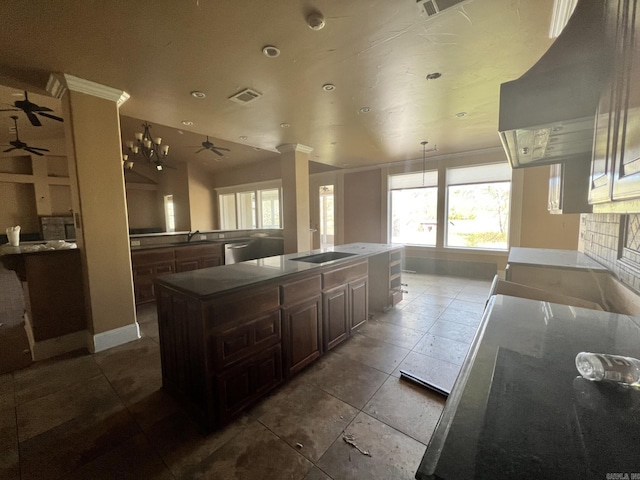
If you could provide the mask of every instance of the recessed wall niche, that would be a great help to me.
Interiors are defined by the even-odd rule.
[[[33,175],[32,162],[31,157],[27,155],[28,156],[12,156],[8,157],[0,158],[0,173],[16,174]]]

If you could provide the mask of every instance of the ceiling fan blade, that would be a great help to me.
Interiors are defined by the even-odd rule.
[[[52,112],[53,110],[51,108],[43,106],[39,106],[34,104],[31,105],[33,106],[29,109],[33,112]]]
[[[31,153],[39,156],[43,156],[43,153],[41,153],[29,147],[24,147],[23,149]]]
[[[202,148],[198,150],[194,153],[200,153],[202,151],[206,149],[207,148]]]
[[[12,147],[3,151],[4,153],[12,151],[16,149],[16,147]]]
[[[38,147],[33,147],[29,146],[28,148],[35,150],[45,151],[48,152],[49,150],[49,149]]]
[[[44,117],[45,117],[61,122],[63,122],[63,118],[57,116],[42,112],[35,112]],[[50,108],[49,111],[51,111]]]
[[[226,151],[230,151],[230,149],[222,147],[219,147],[215,146],[214,148],[218,149],[216,150]]]
[[[13,108],[9,109],[0,109],[0,111],[19,111],[21,110],[16,108]]]
[[[33,126],[39,126],[43,125],[41,123],[34,113],[29,111],[25,111],[25,113]]]
[[[213,147],[209,149],[211,150],[211,151],[219,156],[223,156],[223,153],[219,152],[216,148]]]

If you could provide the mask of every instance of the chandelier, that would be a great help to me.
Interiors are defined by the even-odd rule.
[[[162,137],[157,137],[153,138],[150,133],[151,125],[146,122],[142,124],[144,131],[135,133],[135,140],[130,140],[125,143],[131,155],[134,156],[142,155],[148,161],[154,164],[157,170],[163,170],[163,160],[167,158],[169,147],[167,144],[162,145]],[[129,169],[133,167],[133,159],[129,160],[129,154],[122,157],[125,162],[125,167]]]

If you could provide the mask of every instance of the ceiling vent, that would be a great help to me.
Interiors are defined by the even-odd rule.
[[[262,96],[262,94],[254,90],[247,88],[229,97],[229,100],[245,105],[253,101]]]
[[[427,17],[431,17],[435,16],[444,11],[456,5],[464,3],[469,0],[417,0],[417,4],[420,10],[421,14],[426,14]]]

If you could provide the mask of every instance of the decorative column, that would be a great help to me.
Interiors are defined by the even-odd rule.
[[[281,165],[283,200],[284,254],[311,250],[309,194],[309,162],[308,157],[313,148],[299,144],[285,144],[276,148],[281,154]]]
[[[122,155],[119,108],[130,96],[125,92],[66,74],[52,74],[46,88],[54,97],[61,98],[65,115],[65,130],[77,243],[81,252],[89,332],[88,347],[90,351],[96,352],[140,338],[136,315],[132,276],[128,223]]]

